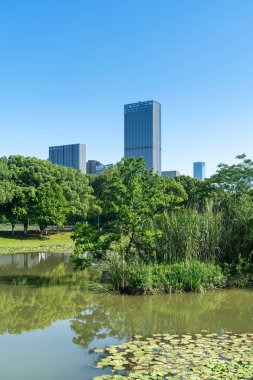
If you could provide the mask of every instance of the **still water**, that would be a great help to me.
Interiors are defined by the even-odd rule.
[[[90,380],[95,376],[106,372],[94,367],[99,354],[92,353],[93,349],[129,340],[136,334],[147,336],[154,333],[196,333],[203,329],[207,329],[211,332],[221,332],[226,329],[235,332],[253,332],[253,290],[227,290],[210,292],[203,294],[190,294],[143,296],[126,296],[90,293],[88,285],[97,281],[97,274],[72,275],[73,271],[70,256],[65,254],[61,255],[41,253],[34,254],[0,255],[0,380],[7,380]]]

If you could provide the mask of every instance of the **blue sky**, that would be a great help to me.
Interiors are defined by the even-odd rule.
[[[87,144],[87,159],[97,159],[105,163],[117,162],[123,155],[123,107],[125,103],[154,99],[162,103],[162,170],[178,170],[182,173],[192,175],[192,161],[207,161],[207,175],[214,173],[219,162],[232,163],[237,154],[245,153],[252,158],[253,134],[253,0],[40,0],[0,0],[0,156],[14,154],[48,158],[48,146],[80,142]]]

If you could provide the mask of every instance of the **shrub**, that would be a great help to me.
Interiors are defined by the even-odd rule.
[[[253,285],[253,264],[243,260],[240,260],[239,263],[235,264],[223,264],[222,269],[223,273],[226,278],[227,286],[230,287],[237,287],[241,288],[248,287],[252,287]]]
[[[194,291],[199,292],[208,289],[216,287],[220,287],[225,285],[225,279],[219,266],[211,264],[206,264],[199,262],[196,261],[192,262],[178,263],[170,266],[166,266],[162,269],[158,265],[157,269],[158,273],[158,278],[161,282],[164,287],[165,292],[176,291]]]
[[[226,283],[225,278],[220,267],[212,264],[205,264],[198,261],[181,263],[169,265],[147,264],[136,261],[122,263],[119,259],[114,257],[110,262],[110,269],[111,281],[114,288],[122,292],[130,294],[152,293],[160,291],[164,292],[189,291],[199,292],[217,287],[223,287]]]

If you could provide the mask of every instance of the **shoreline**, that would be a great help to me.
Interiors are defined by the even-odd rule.
[[[71,232],[59,232],[61,233],[51,234],[42,237],[31,234],[24,236],[19,233],[12,235],[0,234],[0,254],[32,253],[46,252],[53,253],[73,253],[74,248],[74,244],[71,238]]]

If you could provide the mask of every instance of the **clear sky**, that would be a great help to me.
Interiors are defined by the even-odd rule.
[[[192,161],[207,161],[207,175],[214,173],[219,162],[232,163],[237,154],[245,153],[252,158],[253,140],[253,0],[0,0],[0,156],[14,154],[47,158],[49,146],[80,142],[87,144],[87,159],[97,159],[104,163],[114,163],[123,156],[123,107],[125,103],[154,99],[162,104],[162,170],[178,170],[182,173],[192,175]]]

